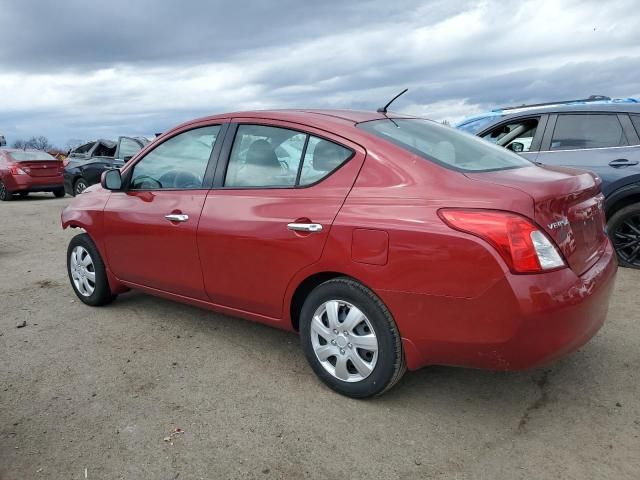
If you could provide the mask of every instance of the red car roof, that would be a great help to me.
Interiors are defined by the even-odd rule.
[[[324,109],[283,109],[281,110],[245,111],[232,112],[214,115],[200,118],[187,122],[183,125],[199,122],[224,118],[258,118],[287,121],[304,124],[320,128],[328,128],[346,124],[353,125],[357,123],[373,120],[389,118],[414,118],[416,117],[388,112],[387,116],[378,112],[356,110]]]

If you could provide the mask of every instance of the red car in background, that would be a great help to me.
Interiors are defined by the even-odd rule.
[[[598,331],[605,319],[617,266],[612,246],[604,231],[603,200],[596,177],[581,170],[539,166],[508,151],[435,122],[393,114],[349,111],[289,111],[231,113],[197,120],[179,126],[148,145],[120,170],[105,171],[101,182],[74,199],[62,213],[62,225],[85,230],[70,241],[67,254],[69,279],[76,294],[86,305],[104,305],[131,288],[300,333],[302,348],[314,372],[329,386],[342,394],[362,398],[383,393],[398,381],[407,367],[413,370],[432,363],[513,371],[536,366],[579,348]]]
[[[65,193],[64,189],[63,166],[63,161],[56,158],[45,152],[36,150],[8,149],[0,149],[0,201],[10,201],[16,193],[23,197],[32,192],[52,192],[57,198],[64,197]]]

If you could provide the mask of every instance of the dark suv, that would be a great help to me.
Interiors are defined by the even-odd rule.
[[[489,141],[518,153],[532,161],[544,164],[582,168],[596,173],[602,180],[602,191],[605,196],[605,204],[608,232],[615,246],[621,265],[640,269],[640,102],[635,99],[613,99],[602,96],[592,96],[587,99],[503,108],[465,119],[455,126],[460,129],[479,136]]]

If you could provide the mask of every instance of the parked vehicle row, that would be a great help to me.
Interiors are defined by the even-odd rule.
[[[499,109],[464,120],[456,126],[460,129],[475,134],[493,143],[518,153],[529,160],[547,165],[575,167],[595,172],[602,182],[601,188],[604,195],[608,232],[614,244],[621,264],[628,267],[640,268],[640,103],[634,99],[613,99],[601,96],[593,96],[587,99]]]
[[[565,167],[542,166],[478,138],[426,120],[388,113],[385,108],[378,112],[299,110],[237,113],[209,117],[180,125],[144,148],[120,169],[106,170],[99,185],[89,187],[62,211],[62,227],[84,229],[68,245],[67,262],[70,284],[80,300],[90,306],[103,306],[131,288],[285,329],[299,331],[302,348],[312,369],[326,385],[345,395],[359,398],[382,394],[394,385],[406,370],[437,364],[508,370],[536,366],[579,348],[597,332],[605,319],[617,265],[614,250],[605,233],[604,200],[596,174]]]
[[[69,195],[74,196],[80,193],[89,186],[99,182],[102,172],[108,169],[121,167],[147,144],[149,143],[147,139],[142,137],[130,137],[120,136],[116,142],[110,140],[100,139],[80,146],[70,152],[64,169],[64,184],[65,190]]]

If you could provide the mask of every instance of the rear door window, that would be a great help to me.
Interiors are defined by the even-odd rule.
[[[298,131],[284,128],[261,125],[242,124],[238,126],[230,156],[224,183],[224,187],[255,188],[262,188],[266,187],[281,188],[311,185],[325,178],[338,168],[352,156],[352,151],[333,142]]]
[[[640,115],[630,115],[631,120],[635,128],[635,129],[639,136],[640,136]]]
[[[602,148],[624,146],[629,145],[621,124],[616,114],[560,114],[557,119],[550,147],[551,150]]]

